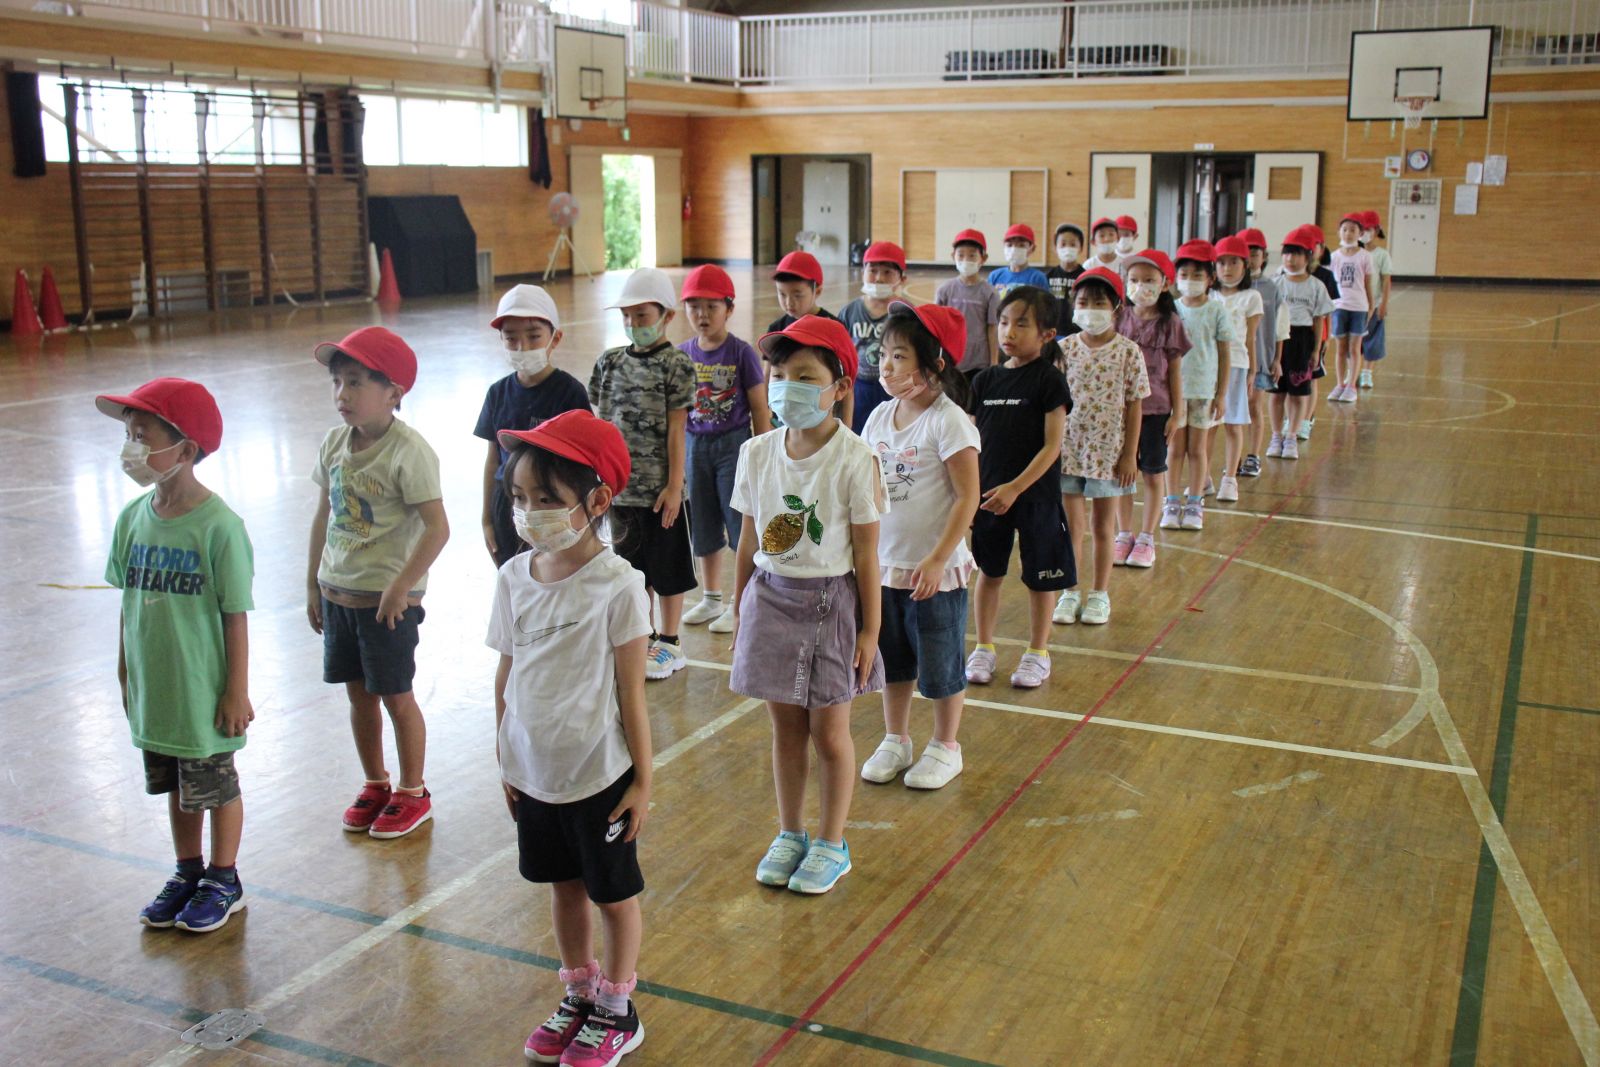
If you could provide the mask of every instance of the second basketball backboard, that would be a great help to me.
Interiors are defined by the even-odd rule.
[[[626,38],[621,35],[558,25],[554,30],[554,95],[555,117],[563,119],[593,119],[624,120],[626,116]]]

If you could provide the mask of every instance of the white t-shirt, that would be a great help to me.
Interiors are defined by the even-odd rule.
[[[1214,290],[1220,297],[1230,317],[1236,340],[1230,343],[1229,362],[1230,369],[1249,369],[1247,338],[1249,334],[1247,323],[1249,318],[1264,315],[1264,303],[1260,293],[1252,288],[1235,290],[1232,294],[1224,294]]]
[[[547,803],[571,803],[596,794],[615,782],[632,766],[618,703],[614,648],[652,632],[643,575],[607,547],[583,567],[558,583],[544,584],[532,578],[529,554],[520,554],[500,568],[486,644],[513,661],[505,692],[506,708],[498,733],[502,778],[520,792]]]
[[[787,429],[781,427],[745,442],[740,449],[731,504],[735,510],[752,518],[759,540],[754,559],[757,566],[773,574],[789,577],[836,577],[854,571],[850,526],[877,522],[888,509],[879,463],[871,447],[841,424],[821,450],[804,459],[789,458],[785,445]]]
[[[881,525],[878,551],[885,586],[893,569],[914,570],[939,541],[957,497],[945,461],[965,448],[980,449],[977,427],[951,398],[942,394],[904,429],[895,430],[895,418],[900,402],[892,399],[878,406],[868,418],[861,435],[879,459],[891,512]],[[958,543],[947,564],[947,570],[964,570],[973,558],[964,540]]]
[[[1372,308],[1376,310],[1382,302],[1383,278],[1392,275],[1392,258],[1388,250],[1380,247],[1366,249],[1372,261],[1373,268],[1369,278],[1369,295]]]

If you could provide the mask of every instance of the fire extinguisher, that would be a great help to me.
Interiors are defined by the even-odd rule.
[[[687,221],[692,218],[692,201],[690,195],[686,193],[683,198],[682,213],[683,220]]]

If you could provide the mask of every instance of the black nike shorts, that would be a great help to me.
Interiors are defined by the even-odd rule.
[[[619,779],[597,794],[571,803],[552,804],[519,794],[516,814],[520,875],[534,883],[553,883],[582,879],[589,897],[596,904],[618,903],[640,894],[644,888],[635,841],[625,841],[627,816],[613,823],[608,819],[635,777],[631,766]]]

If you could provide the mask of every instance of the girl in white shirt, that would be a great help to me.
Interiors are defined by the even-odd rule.
[[[1219,502],[1238,501],[1238,476],[1247,432],[1252,420],[1253,369],[1257,358],[1257,339],[1264,306],[1262,295],[1253,288],[1248,269],[1249,250],[1242,238],[1231,236],[1220,239],[1215,245],[1217,271],[1214,292],[1220,296],[1228,313],[1236,341],[1229,345],[1229,371],[1224,408],[1224,463],[1216,497]]]

